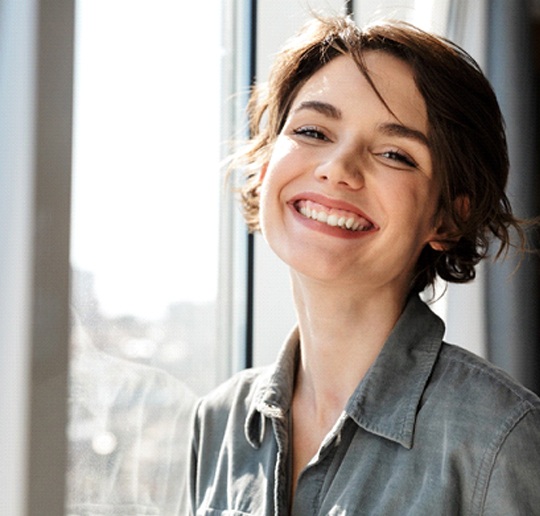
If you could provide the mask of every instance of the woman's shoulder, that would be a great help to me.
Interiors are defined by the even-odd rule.
[[[202,398],[199,405],[199,414],[228,412],[232,410],[248,412],[261,410],[265,413],[265,407],[273,414],[273,407],[280,407],[285,411],[289,405],[293,386],[298,354],[298,333],[295,327],[287,338],[275,362],[271,365],[245,369],[237,373]]]
[[[465,349],[455,345],[443,343],[438,360],[435,365],[430,385],[431,389],[439,391],[447,401],[454,401],[454,405],[461,407],[466,405],[477,414],[490,414],[494,417],[505,417],[514,412],[516,418],[520,418],[526,413],[532,411],[540,414],[540,398],[499,367]]]
[[[532,514],[539,502],[537,479],[540,472],[540,398],[500,368],[466,350],[456,346],[444,344],[435,367],[424,401],[429,425],[423,436],[433,435],[434,429],[439,429],[447,444],[450,439],[455,445],[455,456],[460,458],[462,470],[471,467],[475,475],[475,502],[480,514],[516,514],[516,508],[522,508],[520,514]]]
[[[264,366],[266,367],[249,368],[236,373],[229,378],[200,399],[198,411],[199,415],[226,412],[230,412],[234,407],[248,409],[259,392],[263,389],[273,370],[271,366]]]

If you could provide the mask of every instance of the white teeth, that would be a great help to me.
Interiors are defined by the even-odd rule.
[[[316,215],[316,219],[320,222],[326,223],[328,219],[328,215],[324,212],[318,212]]]
[[[337,226],[338,224],[338,217],[335,215],[329,215],[327,219],[327,224],[331,226]]]
[[[353,217],[346,218],[345,216],[340,216],[333,214],[330,215],[323,211],[319,212],[306,206],[302,206],[298,209],[300,213],[307,218],[328,224],[333,227],[337,226],[346,229],[354,231],[367,229],[367,226],[362,226],[362,222],[357,220]]]

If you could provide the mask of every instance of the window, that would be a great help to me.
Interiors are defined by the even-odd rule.
[[[74,165],[72,252],[74,299],[77,316],[97,347],[114,355],[160,367],[183,380],[199,395],[215,385],[216,377],[212,370],[214,347],[214,313],[217,294],[221,100],[221,14],[218,0],[206,4],[203,24],[192,22],[200,17],[200,7],[194,2],[127,0],[79,0],[77,4]],[[198,353],[209,358],[202,375],[193,360]],[[196,350],[191,342],[199,342]]]
[[[207,392],[229,373],[221,367],[229,353],[226,347],[218,348],[217,315],[221,173],[222,83],[222,9],[219,0],[206,2],[202,13],[200,3],[171,0],[78,0],[76,23],[72,230],[71,258],[73,323],[69,391],[69,441],[67,506],[70,514],[84,513],[91,506],[96,510],[122,509],[131,514],[160,509],[165,514],[178,514],[183,494],[190,416],[197,396]]]

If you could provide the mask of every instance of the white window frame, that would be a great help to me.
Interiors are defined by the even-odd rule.
[[[0,0],[0,7],[0,175],[1,237],[0,256],[0,342],[1,385],[0,392],[0,451],[2,458],[0,486],[4,514],[16,515],[62,514],[64,505],[65,444],[69,325],[69,231],[73,41],[74,14],[72,1],[66,0],[43,2],[28,0]]]

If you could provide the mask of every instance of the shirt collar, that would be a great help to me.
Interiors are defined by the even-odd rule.
[[[441,346],[445,329],[442,321],[415,294],[409,300],[401,316],[377,358],[347,403],[345,411],[350,418],[367,431],[396,442],[407,448],[412,448],[416,416],[421,399]],[[278,357],[275,367],[261,376],[259,387],[248,411],[245,427],[246,438],[255,448],[260,446],[264,433],[265,418],[283,419],[287,416],[291,402],[299,347],[299,333],[296,327],[288,337]]]
[[[445,329],[443,322],[416,295],[411,297],[405,309],[377,358],[351,397],[346,407],[346,412],[358,425],[368,431],[394,441],[410,449],[413,443],[415,421],[421,399],[440,349]]]
[[[290,408],[299,353],[299,328],[293,328],[279,354],[274,367],[261,374],[259,386],[248,410],[245,425],[245,432],[247,440],[253,447],[258,448],[262,442],[264,434],[265,418],[286,419]]]

